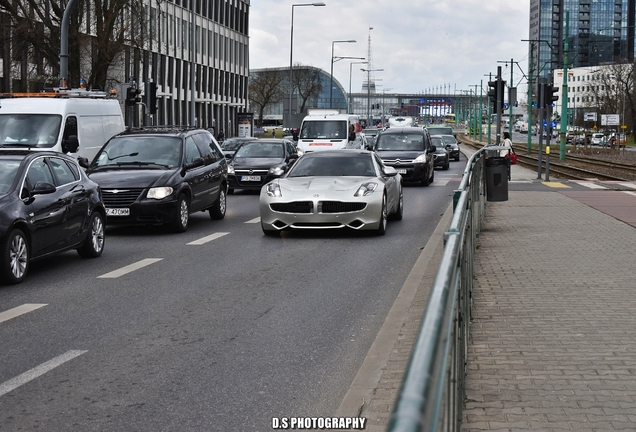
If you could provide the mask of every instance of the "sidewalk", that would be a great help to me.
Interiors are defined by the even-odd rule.
[[[636,228],[627,221],[636,214],[636,194],[609,190],[569,191],[565,189],[553,189],[536,179],[537,173],[514,165],[508,202],[488,202],[485,221],[479,240],[479,249],[476,254],[473,310],[468,351],[467,392],[462,431],[557,431],[636,430]],[[537,190],[514,190],[514,183],[521,180],[538,182]],[[604,213],[593,207],[611,209]]]

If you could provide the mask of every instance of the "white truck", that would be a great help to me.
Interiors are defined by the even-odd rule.
[[[0,147],[13,147],[47,149],[64,153],[74,153],[76,157],[85,157],[91,160],[106,141],[116,134],[123,131],[125,127],[121,108],[117,99],[109,98],[106,93],[80,89],[35,93],[10,93],[0,94]]]
[[[393,117],[389,117],[388,122],[390,128],[399,127],[411,127],[414,125],[414,121],[413,117],[407,116],[391,116]]]
[[[309,109],[307,116],[303,119],[297,144],[298,148],[302,149],[305,153],[315,151],[335,149],[358,148],[363,148],[363,137],[361,134],[362,129],[357,115],[347,114],[343,114],[336,110]],[[355,140],[350,140],[350,132],[355,132]]]

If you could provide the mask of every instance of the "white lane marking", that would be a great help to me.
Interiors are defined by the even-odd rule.
[[[45,306],[48,304],[24,304],[14,308],[0,313],[0,323],[35,310]]]
[[[628,191],[624,191],[624,193],[631,195],[636,196],[636,192]]]
[[[2,396],[38,377],[74,358],[87,352],[86,350],[71,350],[42,364],[7,381],[1,384],[0,385],[0,396]]]
[[[582,186],[592,189],[607,189],[606,187],[599,185],[590,181],[573,181],[576,183]]]
[[[256,217],[258,218],[255,218],[251,220],[244,222],[247,223],[259,223],[261,221],[260,217]]]
[[[619,182],[618,184],[622,186],[627,187],[632,189],[636,189],[636,183]]]
[[[189,245],[202,245],[208,242],[226,235],[230,233],[224,232],[218,232],[220,233],[215,233],[210,235],[191,242],[186,244]]]
[[[147,258],[127,266],[125,266],[117,270],[98,276],[98,278],[116,278],[149,265],[162,260],[164,258]]]

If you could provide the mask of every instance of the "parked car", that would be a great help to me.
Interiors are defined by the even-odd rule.
[[[593,133],[591,137],[591,145],[605,146],[606,142],[606,138],[604,134],[602,133]]]
[[[235,189],[244,189],[259,190],[265,184],[275,178],[282,176],[292,166],[299,156],[295,144],[291,141],[283,139],[260,139],[246,142],[238,148],[231,160],[228,170],[228,180],[229,186],[228,193],[232,194]]]
[[[459,140],[458,142],[454,135],[441,135],[444,145],[444,146],[449,153],[449,157],[456,161],[460,160]]]
[[[9,149],[1,149],[0,154],[0,281],[12,284],[21,282],[27,274],[31,262],[65,250],[76,249],[81,257],[88,258],[99,257],[102,253],[105,241],[104,230],[105,210],[98,185],[87,178],[74,159],[58,152]]]
[[[374,230],[380,235],[384,235],[387,227],[387,219],[391,216],[399,220],[403,215],[403,197],[401,177],[394,168],[385,166],[377,154],[363,150],[327,150],[307,154],[298,160],[285,176],[267,183],[261,190],[259,203],[262,229],[265,235],[276,235],[283,230],[296,229],[327,229],[350,228],[356,230]]]
[[[445,170],[448,170],[450,165],[450,160],[449,153],[444,146],[443,139],[439,136],[431,136],[431,142],[436,148],[434,155],[434,167],[440,167]]]
[[[233,138],[228,138],[220,144],[221,149],[226,157],[228,156],[232,156],[239,147],[244,143],[250,141],[257,139],[253,137],[231,137]]]
[[[176,232],[186,232],[191,212],[208,211],[212,219],[224,219],[226,211],[227,173],[227,161],[212,134],[205,130],[179,127],[150,127],[130,129],[112,138],[103,146],[90,164],[83,158],[79,163],[86,168],[87,175],[101,186],[109,224],[132,225],[168,225]]]
[[[427,186],[434,181],[434,155],[436,148],[430,141],[430,137],[426,128],[406,127],[402,128],[391,128],[384,131],[377,138],[374,148],[375,152],[379,155],[385,165],[394,167],[402,176],[404,182],[421,182],[422,186]]]

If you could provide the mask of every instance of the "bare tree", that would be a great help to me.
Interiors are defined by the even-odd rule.
[[[285,89],[283,85],[286,79],[286,75],[283,71],[275,69],[265,69],[250,75],[249,84],[248,98],[253,107],[258,110],[258,122],[261,127],[263,123],[264,112],[267,107],[281,102],[284,96]]]
[[[140,3],[136,0],[80,0],[71,16],[69,27],[69,83],[78,86],[81,76],[82,45],[88,55],[91,70],[86,78],[87,87],[105,88],[108,70],[120,53],[128,46],[135,46],[144,32],[146,20]],[[5,66],[8,58],[21,64],[21,91],[35,90],[27,88],[27,80],[40,85],[56,84],[59,73],[60,27],[66,2],[61,0],[0,0],[0,38],[4,48],[3,55],[9,49],[9,57],[5,56]],[[3,91],[11,91],[10,84],[5,78]],[[34,65],[32,70],[28,70],[29,64]],[[80,29],[84,29],[86,34],[80,33]],[[20,54],[23,58],[18,60]]]
[[[299,63],[294,66],[293,79],[294,90],[298,93],[301,103],[298,112],[304,112],[308,101],[311,98],[317,98],[322,90],[323,86],[320,77],[320,70],[315,68],[300,65]]]

